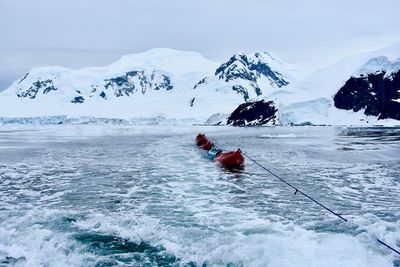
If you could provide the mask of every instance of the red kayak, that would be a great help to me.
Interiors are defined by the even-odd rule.
[[[209,150],[215,145],[211,142],[209,141],[207,141],[207,142],[201,145],[200,144],[200,148],[201,148],[208,151]]]
[[[221,153],[216,156],[215,160],[226,167],[231,168],[244,167],[244,164],[245,160],[239,148],[237,151],[233,151],[225,152]]]
[[[209,142],[208,138],[203,134],[198,134],[196,138],[196,144],[199,146],[203,145],[208,142]]]
[[[210,150],[214,145],[204,134],[198,134],[196,138],[196,144],[202,149],[206,150]]]
[[[221,150],[215,147],[213,143],[203,134],[198,134],[196,137],[196,144],[202,149],[209,151],[209,158],[213,159],[222,165],[228,168],[240,168],[244,167],[244,157],[239,148],[237,151],[221,152]],[[211,149],[216,150],[214,151],[210,151]],[[217,153],[214,152],[217,151]]]

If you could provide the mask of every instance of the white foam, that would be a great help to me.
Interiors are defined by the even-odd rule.
[[[0,222],[0,255],[2,254],[6,257],[13,259],[15,266],[54,266],[58,267],[71,266],[83,266],[85,256],[81,254],[73,249],[73,244],[69,239],[68,234],[60,232],[55,232],[43,224],[43,222],[53,220],[62,214],[49,210],[45,210],[35,209],[20,216],[12,216]]]
[[[266,134],[260,135],[259,138],[297,138],[297,136],[296,135],[292,133],[287,133],[289,134],[275,134],[277,135]]]
[[[136,243],[143,241],[154,247],[161,245],[171,254],[182,260],[182,264],[193,261],[201,266],[205,262],[210,266],[225,266],[231,263],[237,266],[364,266],[393,266],[394,256],[375,242],[374,235],[395,246],[398,241],[399,226],[395,221],[390,223],[364,211],[375,207],[377,211],[395,214],[398,183],[394,175],[388,178],[390,174],[382,164],[346,163],[331,160],[319,161],[321,154],[315,155],[315,163],[310,160],[310,150],[320,153],[323,147],[329,146],[324,157],[331,155],[339,139],[336,128],[318,127],[294,127],[268,129],[268,134],[283,146],[266,146],[272,141],[246,137],[246,151],[252,149],[259,159],[264,160],[280,172],[305,171],[315,165],[320,171],[307,174],[306,180],[299,177],[289,177],[303,188],[319,188],[311,194],[323,196],[319,190],[329,189],[332,194],[330,206],[338,208],[342,200],[348,201],[360,215],[345,217],[361,226],[350,231],[325,215],[312,205],[306,205],[305,200],[282,187],[279,182],[269,178],[249,164],[242,174],[226,172],[207,159],[205,152],[197,149],[194,143],[195,133],[207,131],[212,141],[239,140],[244,136],[259,137],[266,129],[241,129],[226,127],[136,127],[62,126],[24,127],[8,126],[1,129],[22,130],[17,134],[24,144],[32,142],[36,145],[38,139],[45,148],[43,154],[50,162],[35,161],[34,165],[24,168],[18,163],[0,164],[0,174],[7,178],[0,180],[0,187],[13,190],[0,190],[0,199],[7,211],[0,211],[0,259],[9,256],[19,260],[21,266],[89,266],[94,256],[84,251],[84,244],[78,244],[70,236],[76,233],[99,233],[123,238]],[[113,170],[130,176],[127,180],[117,175],[116,182],[122,186],[109,187],[110,191],[101,193],[104,197],[120,200],[116,209],[98,208],[73,211],[63,205],[64,212],[54,209],[62,195],[44,190],[40,195],[26,189],[26,183],[32,183],[39,190],[44,186],[54,189],[55,185],[66,189],[65,194],[69,194],[70,185],[80,173],[71,162],[53,162],[44,140],[51,143],[57,140],[82,143],[98,138],[103,138],[104,142],[119,139],[147,138],[152,135],[157,135],[139,152],[138,158],[124,156],[116,159],[105,158],[107,168],[116,163],[119,167]],[[71,172],[66,177],[66,183],[59,180],[57,176],[39,181],[45,174],[62,167]],[[70,230],[53,227],[62,217],[73,217],[76,221],[69,224]],[[17,195],[32,197],[26,206],[18,201],[10,204]],[[108,153],[120,152],[124,145],[114,148],[107,146]],[[157,164],[148,164],[149,160],[145,155],[152,155]],[[274,153],[274,158],[269,156],[263,147]],[[296,142],[279,140],[289,138],[297,138]],[[392,205],[387,200],[388,195],[394,199]],[[385,196],[379,197],[380,190],[385,190]],[[372,235],[365,234],[362,230],[368,230]],[[88,181],[86,175],[80,182]],[[346,137],[346,143],[354,140]],[[21,170],[30,170],[25,175]],[[64,151],[56,149],[58,154]],[[257,145],[252,147],[250,141]]]

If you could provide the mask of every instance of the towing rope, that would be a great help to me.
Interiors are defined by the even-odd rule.
[[[241,150],[242,154],[251,161],[263,169],[276,178],[290,187],[295,190],[295,196],[298,192],[299,193],[326,210],[337,217],[346,222],[348,222],[349,221],[339,214],[321,203],[299,189],[267,168],[254,159],[252,158]],[[400,255],[400,251],[389,245],[383,241],[376,237],[375,237],[378,243],[388,248],[399,255]]]

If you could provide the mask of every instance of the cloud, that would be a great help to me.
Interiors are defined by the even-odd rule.
[[[400,2],[396,0],[368,1],[355,0],[351,1],[341,0],[305,0],[301,1],[287,0],[251,0],[247,1],[231,0],[168,0],[148,0],[144,1],[126,0],[34,0],[0,0],[0,65],[0,72],[22,73],[34,66],[53,65],[63,65],[73,67],[109,64],[124,54],[139,52],[156,47],[168,47],[177,49],[197,51],[212,59],[222,61],[235,52],[269,51],[289,62],[325,64],[354,53],[377,49],[400,39],[400,17],[397,13],[400,8]],[[14,76],[2,74],[0,78]]]

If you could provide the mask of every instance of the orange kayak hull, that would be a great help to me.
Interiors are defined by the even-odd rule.
[[[205,150],[209,151],[214,148],[214,155],[213,153],[211,158],[209,155],[209,157],[223,166],[230,169],[240,168],[244,168],[245,161],[244,157],[240,149],[236,151],[221,152],[221,150],[215,147],[213,143],[204,135],[204,134],[200,133],[196,136],[195,142],[196,141],[197,146],[202,149]]]
[[[237,151],[223,152],[216,156],[215,160],[224,166],[230,168],[237,168],[244,167],[245,161],[244,157],[241,152],[239,148]]]

